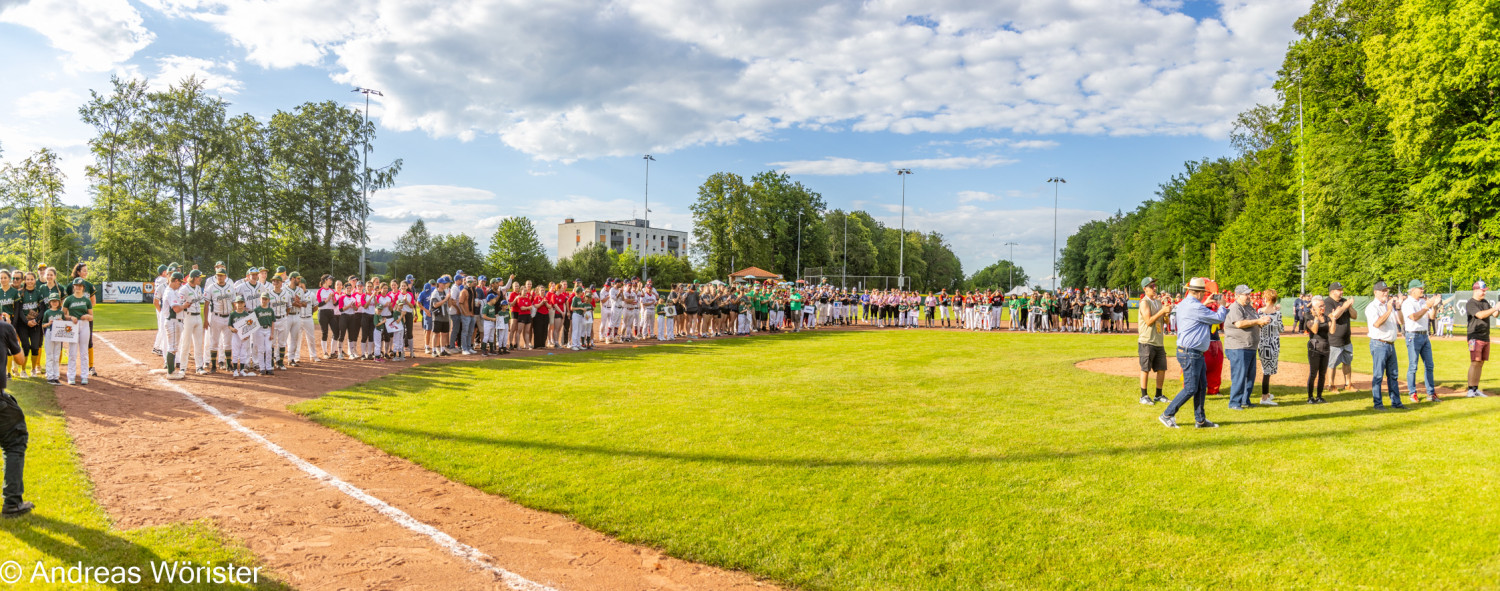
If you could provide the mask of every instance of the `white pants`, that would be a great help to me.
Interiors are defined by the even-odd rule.
[[[207,362],[205,332],[200,315],[184,315],[180,339],[177,349],[181,352],[181,358],[177,361],[185,367],[190,354],[196,367],[206,367]]]
[[[50,329],[44,327],[43,332],[43,350],[45,357],[45,379],[50,380],[57,380],[59,373],[59,365],[62,348],[59,343],[53,343],[50,334]],[[70,365],[73,360],[76,356],[75,354],[70,360]]]
[[[673,340],[675,333],[675,317],[661,316],[658,321],[659,325],[658,335],[660,340],[667,341]]]
[[[165,309],[161,309],[156,311],[157,319],[157,334],[152,348],[165,352],[167,344],[167,314]]]
[[[581,348],[583,333],[587,328],[584,321],[584,314],[580,312],[573,312],[571,318],[571,328],[569,338],[569,346],[575,348]]]
[[[606,306],[601,308],[601,329],[606,331],[613,326],[614,316],[614,307]]]
[[[233,359],[236,363],[244,365],[247,369],[254,366],[250,357],[250,351],[254,336],[247,338],[240,338],[240,334],[231,333],[230,346],[230,352]]]
[[[305,339],[308,346],[309,355],[310,359],[316,360],[318,349],[316,343],[317,337],[315,333],[316,327],[313,317],[294,316],[289,318],[289,357],[294,362],[299,362],[302,345]]]
[[[77,338],[74,342],[66,344],[68,352],[68,361],[66,371],[67,380],[71,382],[76,374],[81,379],[86,381],[88,376],[87,371],[87,348],[91,332],[90,323],[86,322],[79,322],[76,329]]]
[[[253,338],[255,342],[255,350],[253,354],[260,370],[272,370],[274,359],[272,341],[274,326],[271,328],[256,328]]]
[[[228,316],[220,316],[212,313],[209,317],[209,323],[207,341],[208,348],[213,351],[224,353],[233,351],[231,340],[237,337],[229,329]]]
[[[179,334],[182,324],[180,320],[164,320],[163,325],[163,353],[176,353],[178,350],[179,338]]]

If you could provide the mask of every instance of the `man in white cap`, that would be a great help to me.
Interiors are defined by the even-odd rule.
[[[1433,402],[1441,402],[1435,391],[1433,360],[1428,330],[1428,320],[1432,318],[1435,309],[1441,305],[1441,298],[1437,296],[1425,298],[1425,285],[1420,279],[1412,279],[1408,286],[1408,298],[1401,304],[1401,312],[1408,349],[1408,371],[1407,375],[1410,395],[1413,403],[1420,402],[1415,383],[1416,371],[1419,359],[1425,366],[1424,384],[1429,398]]]
[[[1227,309],[1224,325],[1224,348],[1231,367],[1231,378],[1229,408],[1233,410],[1248,410],[1251,406],[1250,397],[1254,389],[1256,370],[1256,353],[1260,328],[1270,322],[1270,316],[1261,316],[1250,302],[1251,289],[1245,285],[1238,285],[1234,291],[1235,300]]]
[[[1169,428],[1177,428],[1174,415],[1190,398],[1193,402],[1196,426],[1200,428],[1212,428],[1218,426],[1207,420],[1204,408],[1207,390],[1206,365],[1203,354],[1209,347],[1211,326],[1225,322],[1227,310],[1210,311],[1201,301],[1207,289],[1207,280],[1196,276],[1187,284],[1187,294],[1176,307],[1179,324],[1176,355],[1183,372],[1184,387],[1159,417],[1160,422]]]
[[[1384,381],[1391,400],[1391,408],[1403,409],[1397,366],[1397,355],[1394,343],[1400,332],[1400,313],[1395,302],[1390,296],[1387,284],[1383,281],[1378,281],[1373,285],[1374,299],[1365,308],[1373,367],[1372,374],[1372,394],[1374,398],[1374,409],[1384,409],[1382,397],[1382,382]]]
[[[1467,377],[1467,397],[1487,397],[1478,389],[1484,363],[1488,360],[1490,347],[1490,320],[1500,309],[1494,307],[1485,298],[1488,284],[1481,280],[1472,285],[1473,294],[1465,306],[1468,321],[1466,329],[1470,364]]]

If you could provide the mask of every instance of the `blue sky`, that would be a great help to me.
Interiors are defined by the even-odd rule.
[[[105,90],[111,74],[147,79],[161,86],[195,73],[232,103],[231,110],[263,117],[308,101],[335,100],[361,105],[356,84],[386,92],[369,110],[381,130],[371,164],[405,160],[398,187],[374,195],[371,246],[387,245],[418,217],[440,232],[466,232],[484,244],[500,218],[528,215],[550,249],[561,219],[623,219],[643,209],[644,153],[656,155],[651,170],[652,219],[658,225],[688,230],[696,187],[711,173],[783,170],[822,194],[830,208],[862,208],[891,224],[899,224],[900,166],[916,171],[907,180],[907,227],[944,233],[970,273],[1009,254],[1005,242],[1016,241],[1015,258],[1034,278],[1048,275],[1053,239],[1052,175],[1066,178],[1058,203],[1059,241],[1081,223],[1135,207],[1188,160],[1230,153],[1226,137],[1236,112],[1277,98],[1269,86],[1307,0],[1243,2],[1089,0],[812,2],[785,0],[551,1],[483,0],[449,3],[400,0],[352,5],[285,0],[0,0],[0,78],[0,158],[13,162],[44,146],[61,152],[69,177],[67,202],[87,204],[88,129],[75,116],[90,89]]]

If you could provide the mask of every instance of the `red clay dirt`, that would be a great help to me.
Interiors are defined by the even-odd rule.
[[[94,483],[96,497],[121,529],[207,518],[248,545],[275,578],[302,589],[507,589],[499,576],[445,550],[430,539],[401,526],[369,506],[317,480],[160,383],[159,377],[119,356],[105,343],[95,342],[99,374],[88,386],[58,387],[56,393],[82,462]],[[776,589],[750,575],[674,559],[650,548],[620,542],[559,515],[529,509],[446,478],[287,411],[288,405],[415,365],[364,361],[304,362],[303,366],[269,377],[190,376],[177,384],[291,453],[494,558],[495,565],[555,589],[641,590],[656,589]],[[97,334],[153,368],[161,359],[151,354],[152,330]]]

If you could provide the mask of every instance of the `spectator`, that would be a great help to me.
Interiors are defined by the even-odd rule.
[[[1234,301],[1228,308],[1225,320],[1224,348],[1231,367],[1231,376],[1229,410],[1247,410],[1250,406],[1250,396],[1254,389],[1256,353],[1260,328],[1268,324],[1269,318],[1262,318],[1250,302],[1252,290],[1247,285],[1238,285],[1234,292]]]
[[[1141,281],[1144,292],[1140,302],[1138,324],[1138,354],[1141,372],[1140,377],[1140,404],[1154,404],[1167,401],[1162,392],[1167,367],[1164,346],[1164,328],[1165,318],[1171,311],[1171,306],[1164,304],[1157,300],[1157,286],[1154,278],[1146,277]],[[1147,395],[1148,379],[1151,372],[1156,373],[1155,386],[1155,399]]]
[[[1408,296],[1400,306],[1407,344],[1409,361],[1407,375],[1411,398],[1414,403],[1421,402],[1415,385],[1416,370],[1419,359],[1425,366],[1424,383],[1428,397],[1433,402],[1441,402],[1440,398],[1436,395],[1434,385],[1434,372],[1428,322],[1434,315],[1434,309],[1441,305],[1441,297],[1424,298],[1426,285],[1419,279],[1413,279],[1408,285]]]
[[[1324,302],[1331,324],[1329,334],[1330,364],[1330,375],[1327,380],[1330,387],[1334,386],[1336,369],[1343,368],[1343,388],[1334,390],[1354,392],[1352,384],[1352,356],[1353,346],[1350,336],[1350,321],[1359,317],[1353,307],[1354,302],[1352,298],[1343,298],[1343,285],[1338,282],[1332,282],[1329,286],[1329,295]]]
[[[1328,340],[1330,320],[1326,313],[1326,301],[1320,298],[1312,299],[1304,329],[1308,335],[1308,356],[1309,372],[1307,386],[1308,404],[1326,403],[1323,397],[1326,369],[1330,352]],[[1316,397],[1314,390],[1316,383]]]
[[[1390,394],[1392,408],[1400,409],[1404,407],[1401,401],[1400,385],[1397,380],[1397,356],[1394,343],[1399,331],[1399,308],[1390,296],[1387,284],[1378,280],[1373,287],[1375,299],[1366,305],[1365,316],[1369,325],[1368,333],[1373,364],[1372,393],[1374,400],[1374,408],[1379,409],[1384,408],[1382,402],[1382,380]]]
[[[1204,409],[1207,389],[1204,353],[1210,346],[1209,334],[1213,325],[1224,322],[1226,312],[1209,310],[1201,301],[1206,291],[1207,283],[1203,278],[1192,278],[1187,287],[1187,295],[1177,307],[1180,333],[1177,342],[1177,358],[1183,370],[1184,380],[1183,388],[1158,418],[1167,428],[1177,428],[1174,415],[1190,398],[1193,402],[1196,426],[1200,428],[1212,428],[1218,426],[1208,420]]]
[[[1484,397],[1487,396],[1478,389],[1484,363],[1488,360],[1490,345],[1490,320],[1500,308],[1495,308],[1485,299],[1487,287],[1485,281],[1476,281],[1472,287],[1474,293],[1464,307],[1468,321],[1466,328],[1470,364],[1467,377],[1467,397]]]
[[[1264,406],[1277,406],[1270,391],[1271,376],[1278,372],[1279,358],[1279,341],[1281,332],[1284,328],[1276,290],[1268,289],[1264,291],[1260,312],[1263,317],[1269,319],[1261,329],[1257,348],[1261,363],[1263,378],[1261,399],[1259,403]]]

